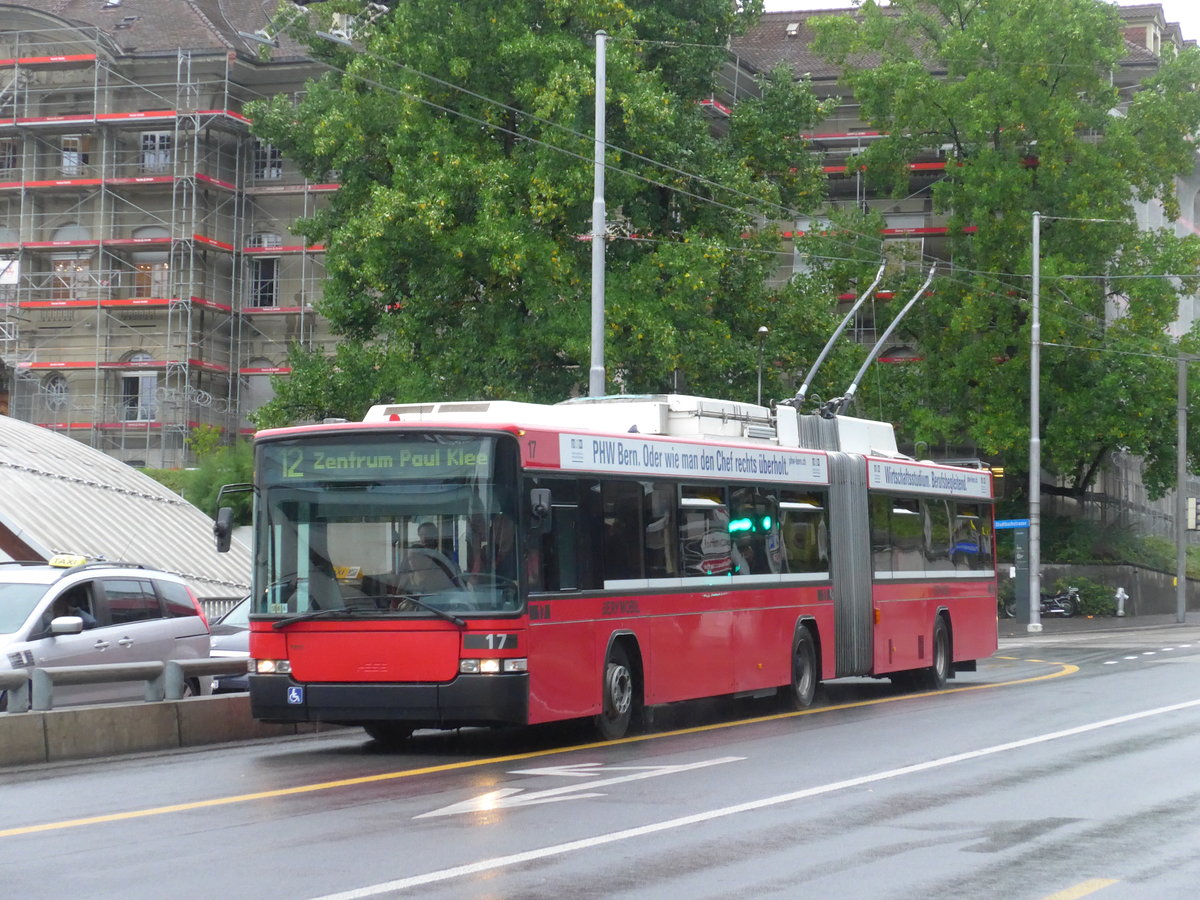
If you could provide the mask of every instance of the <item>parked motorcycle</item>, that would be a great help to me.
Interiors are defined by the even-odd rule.
[[[1042,594],[1039,608],[1041,616],[1056,616],[1066,618],[1072,617],[1080,613],[1081,605],[1078,589],[1072,586],[1058,592],[1052,595]],[[1009,618],[1014,618],[1016,614],[1016,602],[1015,599],[1005,602],[1005,615]]]

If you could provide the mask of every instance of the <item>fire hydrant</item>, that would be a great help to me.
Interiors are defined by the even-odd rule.
[[[1128,596],[1123,587],[1118,587],[1115,593],[1115,598],[1117,605],[1116,616],[1121,617],[1125,616],[1125,602]]]

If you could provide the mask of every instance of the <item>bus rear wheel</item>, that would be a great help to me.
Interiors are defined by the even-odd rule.
[[[414,729],[399,722],[378,721],[365,724],[364,729],[369,736],[382,745],[389,747],[394,747],[402,744],[410,738]]]
[[[932,665],[919,673],[921,686],[930,690],[938,690],[944,688],[950,675],[951,661],[950,640],[945,618],[939,615],[935,621],[932,642]]]
[[[780,690],[785,707],[794,710],[807,709],[813,704],[819,681],[816,648],[811,632],[806,628],[800,628],[797,634],[792,654],[791,669],[791,683]]]
[[[624,736],[628,730],[632,719],[634,703],[634,677],[627,654],[620,644],[614,644],[609,651],[603,675],[603,697],[601,713],[595,717],[596,730],[603,740],[615,740]]]

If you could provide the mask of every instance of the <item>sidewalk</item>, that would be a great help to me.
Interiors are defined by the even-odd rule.
[[[1047,616],[1041,618],[1042,632],[1029,632],[1027,624],[1017,619],[999,618],[998,623],[999,638],[1032,638],[1068,634],[1115,632],[1132,630],[1165,629],[1175,627],[1200,626],[1200,612],[1192,610],[1185,615],[1185,623],[1179,624],[1175,613],[1119,617],[1112,616],[1096,617],[1079,616],[1071,618]]]

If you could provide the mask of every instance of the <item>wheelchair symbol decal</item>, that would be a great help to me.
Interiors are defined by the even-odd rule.
[[[293,686],[287,689],[287,703],[291,705],[302,704],[304,701],[304,692],[302,687]]]

